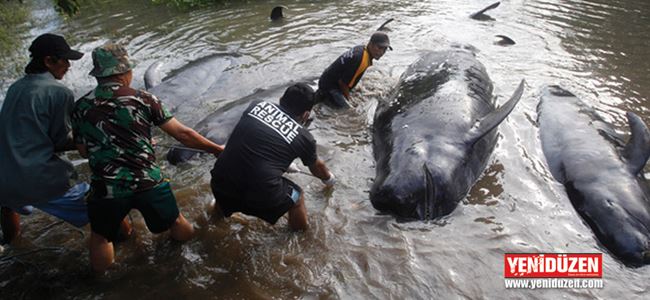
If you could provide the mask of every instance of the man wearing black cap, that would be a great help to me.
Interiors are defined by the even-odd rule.
[[[70,130],[69,114],[74,103],[74,97],[72,91],[59,82],[71,66],[69,60],[79,60],[84,54],[71,49],[63,37],[52,34],[43,34],[35,39],[29,48],[31,60],[25,69],[26,75],[10,86],[0,113],[0,182],[0,204],[1,208],[0,223],[2,227],[4,242],[11,242],[20,232],[20,218],[18,213],[29,214],[36,207],[79,227],[89,223],[83,198],[90,187],[85,183],[72,186],[71,180],[74,170],[72,164],[59,158],[56,153],[75,149]]]
[[[360,45],[352,48],[344,53],[333,62],[322,74],[319,81],[319,89],[316,94],[319,102],[324,101],[338,108],[349,108],[348,102],[350,95],[350,91],[356,86],[368,67],[372,65],[373,59],[379,60],[385,53],[387,49],[392,50],[389,39],[387,34],[383,32],[374,32],[366,46]]]
[[[308,166],[312,174],[321,179],[326,186],[333,186],[335,179],[322,160],[318,158],[316,151],[316,141],[304,126],[310,121],[309,116],[314,103],[314,90],[302,82],[289,87],[281,97],[279,106],[265,101],[255,101],[246,109],[231,135],[225,149],[216,162],[212,171],[211,187],[216,200],[215,213],[218,218],[222,214],[227,217],[236,212],[256,216],[274,225],[280,217],[288,212],[290,229],[303,230],[307,228],[307,214],[304,202],[304,193],[298,185],[283,176],[294,159],[300,157],[304,165]]]

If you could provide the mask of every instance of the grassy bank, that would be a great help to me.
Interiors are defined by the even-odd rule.
[[[28,31],[29,5],[16,0],[0,0],[0,96],[0,106],[2,105],[4,94],[9,83],[22,73],[23,63],[24,58],[18,58],[18,53],[24,48],[23,41],[24,34]]]
[[[5,57],[11,56],[12,53],[18,48],[17,44],[20,40],[19,36],[20,26],[26,22],[28,17],[28,11],[23,4],[18,1],[13,1],[4,1],[0,2],[0,56]]]

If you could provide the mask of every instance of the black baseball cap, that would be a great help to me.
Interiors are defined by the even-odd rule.
[[[379,32],[377,32],[373,33],[370,39],[370,43],[393,50],[393,49],[390,45],[389,37],[386,33],[377,31]]]
[[[304,112],[312,109],[314,105],[314,98],[315,92],[307,83],[301,82],[292,85],[286,89],[283,95],[280,99],[280,106],[285,109],[286,109],[289,114],[296,115],[300,114]]]
[[[84,54],[78,51],[72,50],[63,37],[55,34],[46,33],[39,36],[34,40],[29,48],[32,57],[41,57],[52,56],[72,60],[79,60]]]

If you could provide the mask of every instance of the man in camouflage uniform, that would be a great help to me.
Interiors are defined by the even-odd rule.
[[[92,173],[91,182],[92,193],[88,203],[88,213],[92,230],[89,244],[91,265],[98,273],[106,270],[114,260],[113,242],[117,236],[120,221],[134,208],[141,212],[150,231],[156,234],[170,230],[172,238],[181,241],[189,240],[193,236],[194,230],[191,224],[179,213],[175,198],[169,184],[164,178],[156,162],[151,137],[152,126],[157,126],[185,145],[218,155],[224,149],[177,121],[154,95],[130,87],[133,65],[122,45],[108,44],[95,49],[92,54],[94,68],[89,74],[97,78],[98,86],[75,104],[72,117],[75,142],[81,154],[87,156]]]

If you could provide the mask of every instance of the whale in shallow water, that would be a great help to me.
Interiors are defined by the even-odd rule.
[[[474,13],[470,15],[470,18],[477,20],[484,21],[494,21],[494,18],[486,14],[485,13],[490,10],[496,8],[500,5],[500,1],[492,4],[486,7],[481,10]]]
[[[162,62],[157,62],[149,66],[144,76],[144,80],[147,90],[159,98],[164,104],[166,108],[173,112],[176,118],[189,125],[193,124],[191,117],[194,111],[198,110],[203,106],[201,102],[206,94],[210,94],[210,90],[215,88],[222,79],[223,74],[236,63],[237,56],[232,54],[216,54],[193,61],[179,69],[173,71],[163,80],[161,72]]]
[[[650,209],[649,186],[641,173],[650,154],[650,133],[644,122],[635,113],[627,112],[631,136],[628,142],[624,143],[622,138],[590,108],[583,103],[573,94],[557,86],[544,87],[538,109],[538,121],[543,151],[553,177],[564,185],[569,198],[575,209],[590,227],[598,239],[609,251],[628,265],[641,265],[650,263]]]
[[[240,119],[244,111],[252,101],[266,101],[274,103],[278,103],[280,98],[286,89],[295,82],[278,85],[265,89],[260,89],[249,95],[234,101],[223,106],[208,115],[192,127],[199,133],[214,142],[222,145],[226,144],[230,134]],[[166,156],[167,160],[172,164],[178,164],[189,160],[200,152],[183,147],[172,147],[168,152]],[[311,79],[312,85],[313,83],[315,79]]]
[[[484,67],[475,57],[473,52],[461,49],[453,49],[443,52],[429,52],[410,65],[401,77],[397,87],[387,99],[379,104],[373,123],[373,147],[376,164],[376,177],[370,192],[370,199],[375,209],[393,214],[402,219],[413,219],[428,220],[449,214],[466,195],[483,171],[496,144],[497,127],[515,107],[523,91],[523,80],[510,100],[497,109],[492,96],[492,84]]]

